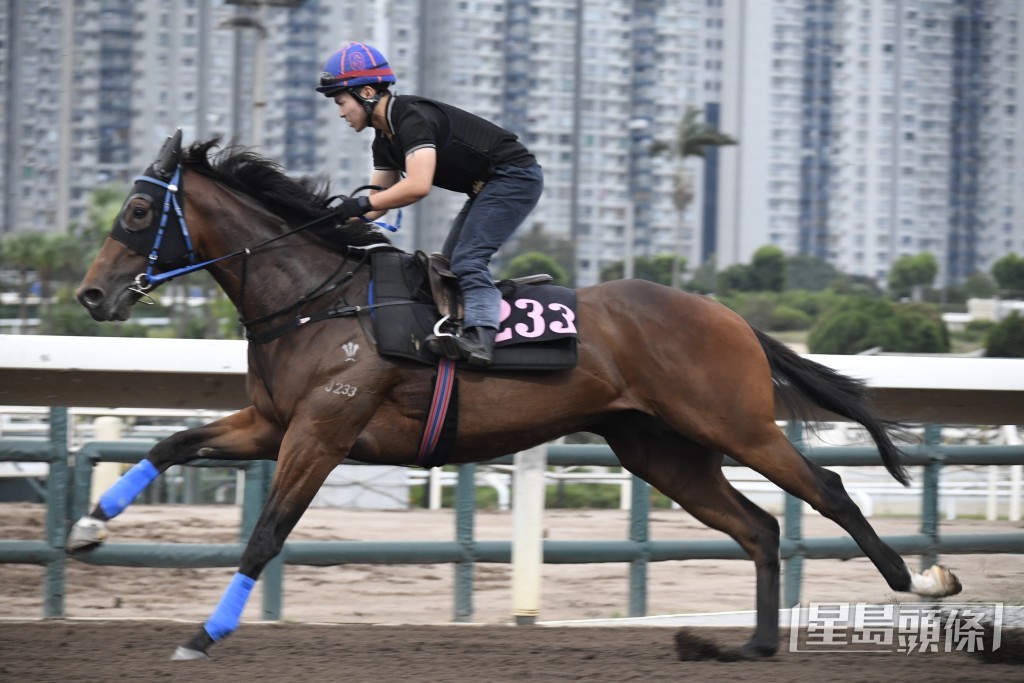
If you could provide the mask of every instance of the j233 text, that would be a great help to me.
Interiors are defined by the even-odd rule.
[[[345,396],[354,397],[357,392],[357,388],[353,385],[345,383],[336,382],[332,380],[325,388],[326,392]]]

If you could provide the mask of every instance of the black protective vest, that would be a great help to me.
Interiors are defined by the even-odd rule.
[[[506,166],[528,167],[537,162],[534,157],[518,139],[516,135],[480,117],[453,106],[423,97],[392,95],[387,105],[387,119],[394,132],[392,140],[378,130],[373,146],[374,164],[377,169],[395,169],[405,172],[405,157],[410,152],[423,147],[434,147],[438,156],[433,184],[444,189],[472,194],[477,181],[486,182],[495,167]]]

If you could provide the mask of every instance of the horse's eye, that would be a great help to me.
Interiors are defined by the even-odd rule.
[[[141,196],[136,196],[129,200],[122,214],[122,223],[125,229],[131,232],[135,232],[143,230],[149,227],[151,220],[152,212],[150,200]]]

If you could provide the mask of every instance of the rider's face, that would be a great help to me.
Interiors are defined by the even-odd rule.
[[[346,90],[334,96],[334,100],[338,106],[339,116],[346,121],[357,133],[366,128],[368,124],[366,113],[361,104]]]

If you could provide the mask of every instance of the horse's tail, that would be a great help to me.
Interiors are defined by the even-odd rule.
[[[880,419],[874,412],[864,382],[847,376],[821,364],[802,357],[777,340],[754,328],[752,328],[767,357],[778,397],[796,419],[806,420],[810,414],[809,403],[861,424],[875,441],[885,467],[894,478],[905,486],[909,484],[908,474],[900,462],[901,452],[892,441],[890,431],[898,428],[899,424]]]

